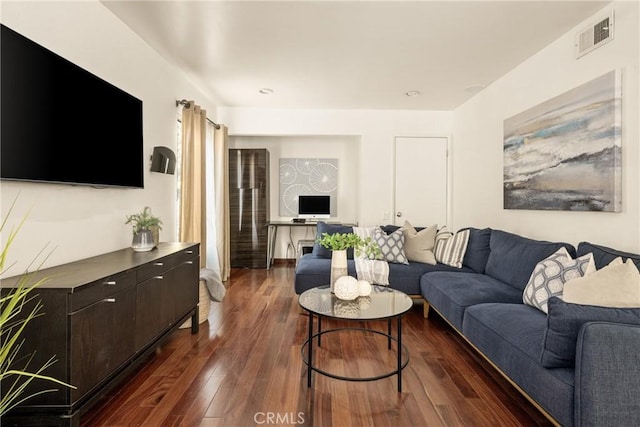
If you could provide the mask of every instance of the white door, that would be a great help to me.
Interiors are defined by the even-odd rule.
[[[447,184],[448,180],[447,153],[447,137],[395,137],[395,190],[394,223],[401,226],[407,219],[414,227],[421,226],[425,227],[436,224],[440,227],[447,224]]]

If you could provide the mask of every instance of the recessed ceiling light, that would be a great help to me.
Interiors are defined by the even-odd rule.
[[[405,95],[411,97],[419,96],[421,93],[421,92],[416,90],[406,91]]]
[[[274,92],[273,89],[269,88],[261,88],[259,91],[259,93],[267,95],[272,94]]]

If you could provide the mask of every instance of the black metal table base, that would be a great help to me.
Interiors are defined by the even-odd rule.
[[[409,359],[409,354],[407,348],[402,342],[401,316],[397,317],[397,337],[393,337],[391,331],[391,319],[387,319],[388,321],[387,333],[372,329],[348,327],[330,329],[322,331],[321,328],[322,317],[318,315],[318,330],[315,334],[313,331],[313,314],[309,312],[308,336],[307,340],[303,342],[301,348],[302,360],[307,366],[307,386],[311,388],[312,376],[312,372],[316,372],[322,375],[339,380],[360,382],[369,381],[373,381],[397,375],[398,387],[398,393],[402,392],[402,370],[408,365]],[[388,338],[388,349],[391,349],[391,344],[394,340],[397,344],[397,364],[396,369],[379,375],[367,377],[351,377],[334,374],[321,369],[313,364],[313,341],[317,337],[317,346],[321,347],[321,337],[327,334],[340,332],[343,331],[358,331],[374,333]]]

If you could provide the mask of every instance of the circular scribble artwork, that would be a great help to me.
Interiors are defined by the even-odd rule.
[[[337,216],[337,199],[338,173],[338,159],[304,158],[281,158],[279,168],[280,176],[279,180],[280,196],[279,204],[280,208],[279,216],[298,216],[298,195],[331,195],[331,217]]]

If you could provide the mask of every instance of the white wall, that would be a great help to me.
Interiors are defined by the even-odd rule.
[[[144,155],[150,157],[154,146],[167,146],[176,150],[176,99],[195,99],[209,111],[209,117],[215,120],[215,105],[186,80],[178,70],[170,65],[98,1],[68,2],[48,2],[2,2],[0,13],[2,23],[126,91],[143,100],[144,140]],[[13,200],[17,198],[17,205],[8,221],[8,225],[17,224],[29,212],[27,219],[9,253],[6,266],[16,262],[7,275],[20,274],[37,253],[48,243],[54,249],[44,266],[52,266],[130,246],[131,240],[130,226],[124,224],[125,216],[148,206],[163,220],[164,226],[160,240],[175,240],[176,176],[148,172],[149,164],[145,164],[144,189],[105,189],[55,184],[0,182],[2,219],[4,219]],[[83,108],[83,100],[61,100],[60,107],[69,109],[71,115],[74,108]],[[98,121],[96,127],[110,125]],[[6,231],[1,238],[4,245]]]
[[[301,138],[308,142],[333,141],[343,137],[345,141],[360,141],[355,150],[344,151],[344,156],[354,156],[347,160],[359,165],[356,179],[350,184],[354,187],[348,190],[344,189],[341,182],[338,192],[353,191],[355,203],[353,209],[355,217],[339,217],[347,221],[354,221],[363,226],[391,223],[391,218],[384,219],[384,213],[393,213],[394,138],[398,136],[451,136],[452,113],[443,111],[356,110],[301,110],[219,107],[218,119],[229,127],[229,133],[238,141],[247,141],[243,137],[252,136],[266,142],[284,141],[286,137]],[[315,157],[317,153],[331,153],[331,146],[306,144],[308,148],[296,147],[296,156]],[[276,251],[276,258],[285,257],[288,236],[279,236]],[[274,208],[274,187],[272,178],[271,191],[271,213]],[[275,158],[272,153],[271,174],[273,171]],[[344,162],[340,160],[340,171],[344,168]]]
[[[612,6],[604,9],[526,61],[454,111],[453,154],[453,222],[455,227],[470,225],[481,227],[489,226],[522,234],[534,238],[566,241],[576,244],[583,240],[640,253],[640,145],[638,125],[639,111],[639,2],[614,2],[615,12],[615,39],[577,60],[574,54],[574,35]],[[502,197],[503,171],[503,121],[508,118],[602,75],[613,69],[621,69],[623,77],[622,192],[622,213],[504,210]]]

